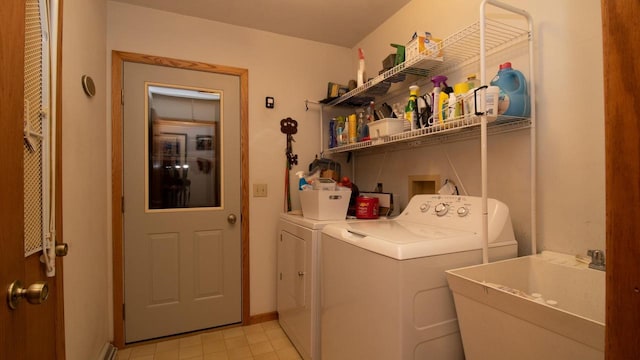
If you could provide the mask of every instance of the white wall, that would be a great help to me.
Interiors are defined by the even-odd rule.
[[[107,162],[110,156],[107,151],[106,84],[106,0],[65,0],[63,6],[62,112],[63,124],[62,152],[63,176],[62,182],[63,198],[63,241],[69,244],[69,253],[64,262],[64,285],[66,358],[70,360],[96,359],[103,345],[110,339],[111,321],[108,290],[109,263],[107,233],[107,179],[110,175],[107,171]],[[97,95],[89,99],[82,90],[81,76],[85,74],[91,76],[96,84]]]
[[[528,10],[534,18],[537,55],[536,74],[538,123],[538,175],[538,250],[547,249],[572,254],[584,254],[588,248],[605,248],[605,197],[603,75],[600,1],[508,0],[508,4]],[[407,202],[407,175],[424,174],[438,174],[456,180],[447,160],[448,154],[470,195],[480,195],[479,141],[468,141],[464,143],[425,147],[415,150],[363,156],[358,159],[356,180],[361,189],[372,190],[377,182],[383,182],[385,191],[397,193],[400,206]],[[478,19],[480,0],[461,0],[437,1],[413,0],[356,46],[365,49],[368,71],[381,69],[381,60],[393,50],[388,43],[406,43],[414,30],[429,31],[436,37],[445,37],[470,24]],[[529,253],[530,243],[529,208],[529,144],[527,131],[489,137],[489,196],[505,201],[511,209],[521,255]],[[509,52],[506,58],[493,59],[488,79],[495,73],[500,62],[512,60],[522,71],[528,67],[528,62],[520,50]],[[453,74],[449,85],[463,79],[465,72]],[[408,88],[403,94],[403,102],[408,94]],[[490,7],[488,13],[495,14],[495,10]],[[431,89],[424,86],[423,93]],[[381,168],[381,177],[376,176]]]
[[[285,135],[280,132],[280,120],[289,116],[297,120],[299,126],[292,149],[299,157],[299,164],[291,171],[305,170],[319,150],[319,114],[317,106],[310,106],[310,111],[305,111],[304,99],[317,100],[325,98],[327,82],[347,78],[351,72],[351,53],[348,49],[250,29],[108,1],[107,49],[142,53],[249,69],[249,184],[263,183],[268,185],[268,196],[264,198],[250,198],[250,253],[251,315],[275,312],[276,270],[276,227],[279,214],[283,209],[285,149]],[[265,109],[265,96],[275,97],[275,110]],[[292,201],[298,207],[296,197]]]

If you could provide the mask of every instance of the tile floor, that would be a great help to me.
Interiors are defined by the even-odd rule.
[[[118,350],[117,355],[117,360],[246,360],[250,359],[257,360],[302,360],[299,355],[276,320],[247,326],[237,327],[203,333],[195,335],[148,344],[136,345]]]

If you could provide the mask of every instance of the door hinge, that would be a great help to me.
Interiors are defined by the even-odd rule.
[[[123,321],[126,319],[125,304],[122,304],[122,315]]]
[[[279,277],[281,281],[282,279],[282,272],[280,272]]]
[[[124,105],[124,89],[121,89],[121,105]]]
[[[121,212],[124,213],[125,209],[124,195],[123,197],[122,195],[121,200]]]

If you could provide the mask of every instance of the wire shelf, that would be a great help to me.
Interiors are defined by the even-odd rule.
[[[331,101],[326,105],[333,106],[339,105],[362,106],[374,100],[375,96],[382,95],[387,91],[391,82],[396,82],[398,78],[402,78],[408,74],[423,76],[452,72],[456,69],[479,61],[480,35],[480,22],[478,21],[444,39],[439,43],[437,50],[427,49],[423,52],[386,71],[353,90]],[[493,20],[486,19],[485,46],[488,56],[516,43],[528,39],[530,35],[528,30]]]
[[[425,128],[407,131],[371,140],[364,141],[327,149],[326,152],[330,154],[347,152],[357,150],[361,150],[379,147],[377,146],[396,144],[409,147],[424,146],[478,138],[480,130],[481,117],[471,115],[457,119],[448,121],[443,124],[436,124]],[[503,116],[499,116],[497,120],[487,123],[487,131],[488,135],[494,135],[531,127],[531,120],[527,118]]]

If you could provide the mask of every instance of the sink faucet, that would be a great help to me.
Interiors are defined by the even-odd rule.
[[[605,271],[605,256],[604,251],[600,250],[588,250],[586,254],[592,258],[590,265],[589,263],[589,268],[595,269],[598,270]]]

